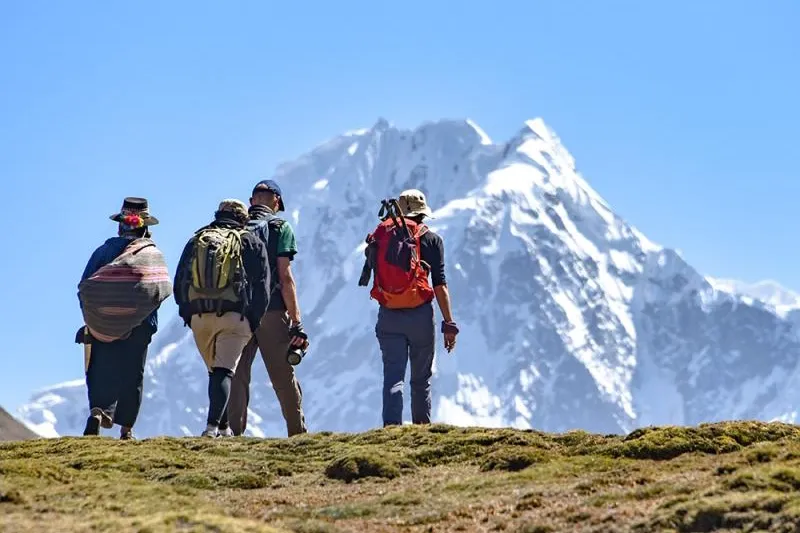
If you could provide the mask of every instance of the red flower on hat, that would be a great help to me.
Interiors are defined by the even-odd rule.
[[[126,215],[123,219],[123,223],[130,227],[137,228],[144,226],[144,220],[138,215]]]

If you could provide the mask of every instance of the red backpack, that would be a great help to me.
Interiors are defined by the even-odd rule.
[[[379,216],[383,220],[367,238],[366,261],[358,285],[367,286],[370,273],[374,272],[373,285],[369,295],[382,306],[391,309],[414,308],[431,301],[434,297],[434,292],[428,280],[428,272],[421,257],[420,237],[428,231],[427,226],[404,217],[396,200],[383,200]]]

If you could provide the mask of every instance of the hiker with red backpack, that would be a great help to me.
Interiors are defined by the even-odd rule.
[[[424,224],[424,219],[433,217],[424,194],[417,189],[403,191],[397,199],[383,201],[379,216],[383,220],[367,238],[366,259],[359,286],[367,286],[371,274],[374,281],[369,295],[379,303],[379,309],[375,332],[382,352],[383,368],[383,405],[382,414],[384,426],[402,424],[403,402],[403,386],[407,367],[410,360],[411,412],[413,424],[431,423],[431,381],[436,339],[434,312],[432,302],[435,297],[443,318],[441,325],[446,351],[451,352],[455,346],[458,328],[453,319],[444,266],[444,244],[442,238]]]
[[[108,239],[94,251],[87,264],[78,287],[78,295],[85,324],[76,333],[75,342],[85,346],[85,367],[90,413],[82,435],[99,435],[100,427],[110,428],[115,424],[121,425],[120,438],[124,440],[133,439],[132,429],[138,416],[142,401],[145,363],[150,342],[158,327],[158,310],[162,302],[170,296],[172,291],[168,269],[163,256],[151,238],[150,227],[159,223],[158,219],[150,214],[147,198],[129,197],[124,199],[121,211],[109,217],[118,224],[117,236]]]
[[[185,324],[191,328],[196,345],[207,367],[209,404],[206,429],[200,435],[206,437],[232,436],[227,417],[227,405],[229,401],[232,379],[241,358],[243,349],[259,325],[269,302],[269,268],[267,251],[263,243],[245,228],[249,218],[247,207],[242,201],[233,199],[222,201],[216,211],[214,221],[198,230],[187,243],[181,255],[175,277],[175,299]]]

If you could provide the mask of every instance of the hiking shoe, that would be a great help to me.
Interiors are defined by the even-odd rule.
[[[120,440],[135,440],[135,438],[132,433],[132,428],[124,428],[124,426],[121,430],[120,435]]]
[[[83,434],[85,436],[98,436],[100,433],[100,417],[90,416],[87,419],[85,427]]]
[[[220,437],[233,437],[234,435],[232,429],[228,427],[229,428],[221,429],[219,430],[218,435]]]
[[[215,438],[219,436],[219,432],[217,427],[209,425],[206,428],[201,434],[201,437],[208,437]]]
[[[99,419],[100,425],[102,427],[108,429],[112,428],[114,424],[112,418],[101,408],[96,407],[91,409],[90,415]]]

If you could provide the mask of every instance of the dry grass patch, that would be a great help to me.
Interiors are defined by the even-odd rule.
[[[624,436],[605,436],[576,431],[557,435],[507,429],[460,428],[442,425],[393,427],[356,434],[311,434],[285,439],[152,439],[127,443],[106,438],[69,438],[0,444],[0,530],[21,531],[57,530],[69,533],[81,531],[245,531],[333,532],[340,531],[420,532],[437,531],[540,531],[635,532],[738,530],[793,531],[800,504],[800,433],[794,425],[733,422],[688,428],[645,428]]]

